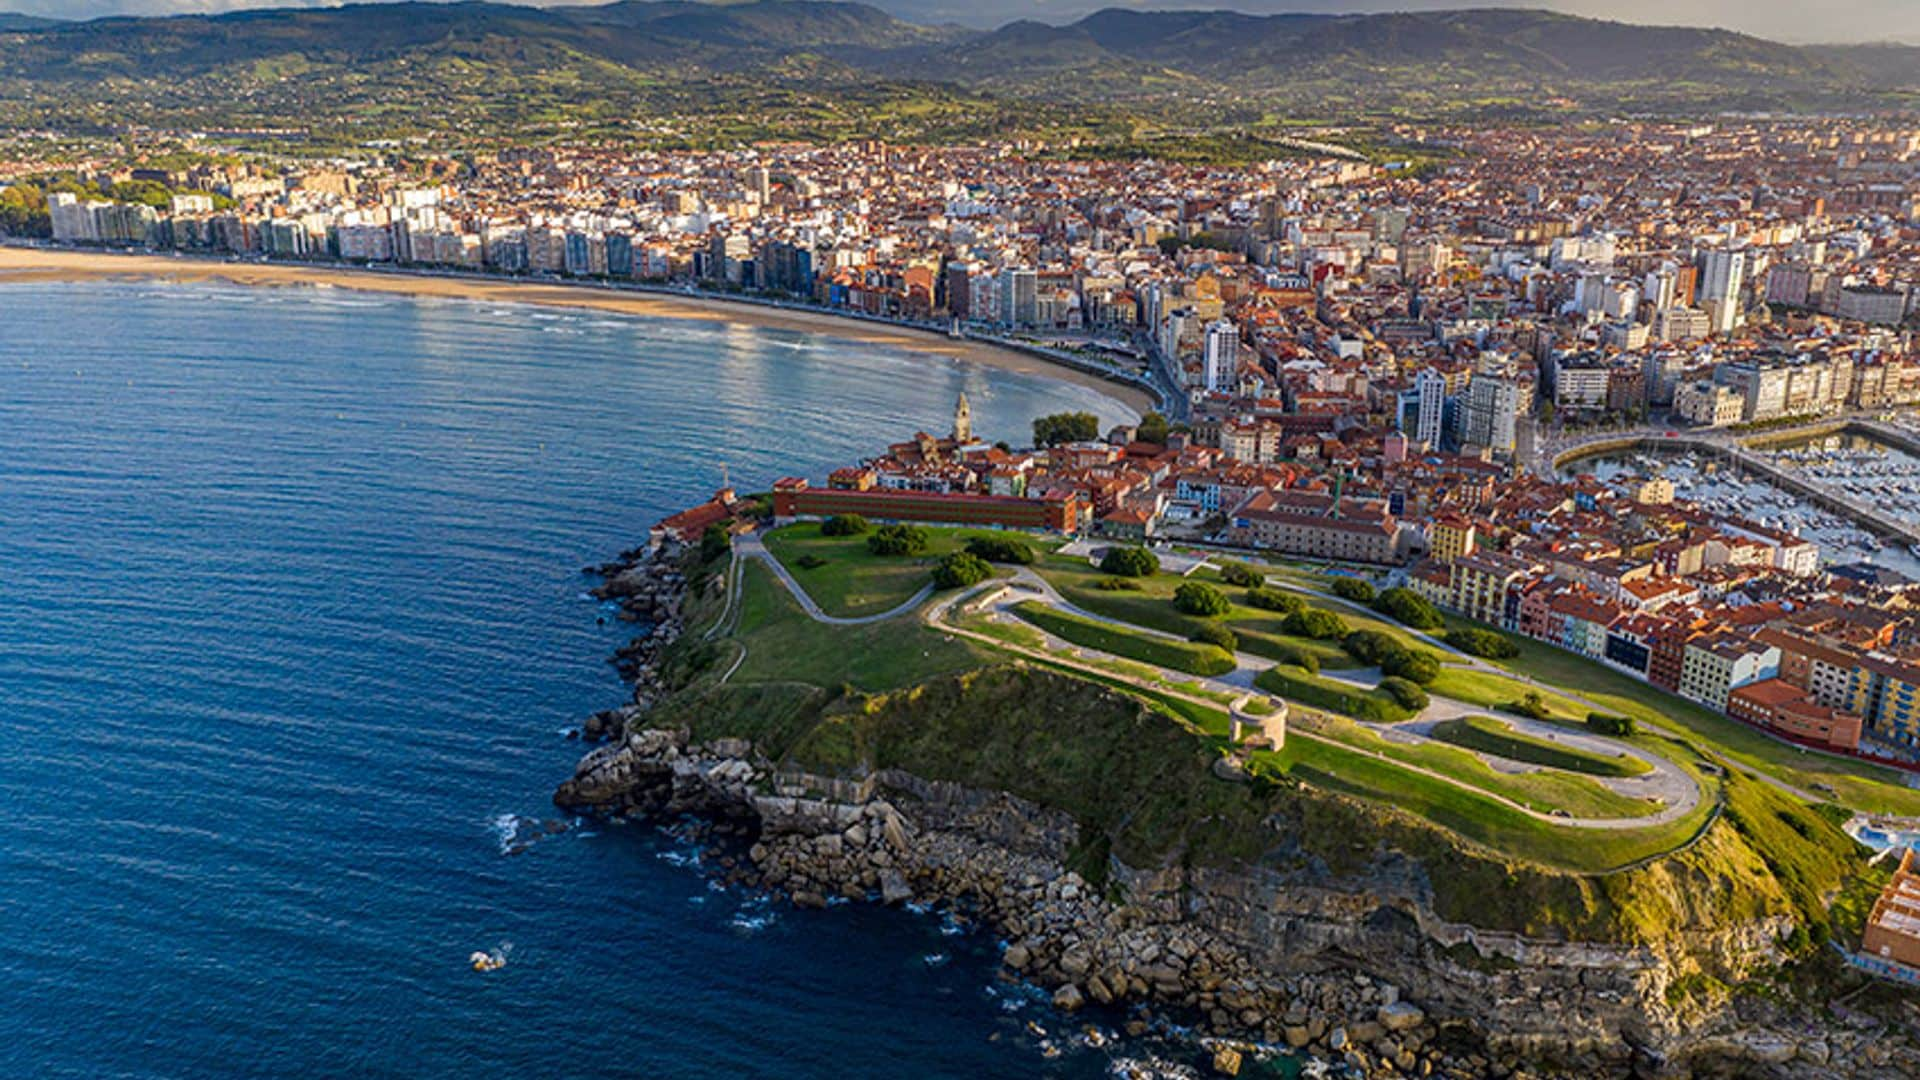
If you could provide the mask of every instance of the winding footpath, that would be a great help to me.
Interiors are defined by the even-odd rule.
[[[882,613],[857,617],[828,616],[757,535],[736,537],[734,559],[728,574],[729,599],[716,629],[731,617],[737,622],[740,568],[746,558],[760,560],[813,621],[826,625],[844,626],[872,624],[920,610],[922,621],[939,631],[959,636],[994,650],[1059,665],[1209,709],[1233,711],[1261,692],[1253,689],[1253,679],[1267,662],[1236,652],[1237,670],[1217,679],[1162,668],[1067,642],[1034,627],[1054,651],[1033,650],[957,624],[949,616],[959,604],[997,588],[1001,595],[990,604],[991,616],[1031,626],[1006,609],[1021,602],[1037,599],[1064,612],[1138,634],[1181,639],[1093,613],[1070,603],[1034,570],[1018,567],[1012,579],[954,595],[925,607],[934,590],[930,582],[904,602]],[[1625,818],[1589,818],[1544,811],[1442,772],[1290,724],[1287,735],[1381,762],[1476,795],[1535,820],[1558,827],[1618,831],[1658,827],[1684,818],[1698,806],[1702,793],[1694,779],[1669,761],[1601,738],[1516,718],[1508,721],[1518,732],[1609,755],[1624,753],[1648,764],[1651,771],[1633,778],[1586,777],[1619,794],[1659,802],[1659,810],[1644,816]],[[1400,725],[1357,724],[1393,742],[1442,742],[1429,738],[1434,725],[1456,716],[1485,714],[1485,710],[1452,699],[1436,698],[1420,719]],[[1076,660],[1077,655],[1154,669],[1159,681]],[[1468,750],[1490,768],[1507,773],[1535,771],[1539,767]],[[1210,692],[1208,697],[1175,688],[1183,682]],[[722,679],[731,677],[745,659],[745,647]],[[1355,686],[1376,685],[1352,677]]]

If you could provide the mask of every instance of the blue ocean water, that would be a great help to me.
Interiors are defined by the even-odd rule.
[[[684,843],[649,827],[576,827],[509,854],[515,818],[553,819],[548,797],[582,750],[561,732],[624,694],[604,660],[622,635],[588,599],[580,569],[641,540],[649,523],[715,488],[723,463],[744,490],[791,472],[813,475],[917,429],[944,430],[956,393],[967,392],[981,434],[1018,440],[1032,414],[1084,407],[1113,422],[1131,414],[1096,390],[825,337],[720,324],[314,290],[147,283],[0,283],[0,987],[0,1074],[43,1077],[364,1076],[1093,1076],[1107,1071],[1112,1050],[1077,1049],[1043,1060],[1025,1022],[1062,1023],[995,975],[995,944],[983,934],[944,934],[939,918],[855,905],[808,913],[708,884]],[[499,948],[509,959],[500,972],[469,971],[469,953]]]

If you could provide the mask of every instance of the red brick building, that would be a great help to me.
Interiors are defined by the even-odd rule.
[[[1862,728],[1862,718],[1855,714],[1820,705],[1803,689],[1781,678],[1769,678],[1734,689],[1728,696],[1727,713],[1733,718],[1780,734],[1797,741],[1848,751],[1857,749]]]
[[[813,488],[802,477],[777,480],[773,489],[774,515],[779,520],[852,514],[883,521],[900,521],[1042,530],[1068,534],[1078,531],[1085,515],[1085,501],[1074,491],[1054,492],[1036,499],[980,494],[923,492],[906,490]]]

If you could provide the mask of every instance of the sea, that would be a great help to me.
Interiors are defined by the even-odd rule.
[[[731,481],[747,492],[788,474],[815,476],[922,430],[944,432],[962,391],[984,438],[1021,441],[1034,414],[1085,408],[1111,424],[1134,414],[1099,389],[831,336],[716,322],[298,288],[128,282],[0,282],[0,656],[0,1075],[28,1077],[1095,1077],[1156,1060],[1172,1076],[1205,1059],[1177,1034],[1091,1045],[1083,1029],[1123,1025],[1121,1014],[1055,1015],[1043,991],[1000,976],[996,940],[946,913],[853,904],[806,912],[720,881],[681,829],[563,819],[549,801],[584,749],[566,733],[625,694],[606,661],[625,629],[590,597],[583,569],[642,541],[650,523]],[[472,970],[475,951],[505,960],[496,971]]]

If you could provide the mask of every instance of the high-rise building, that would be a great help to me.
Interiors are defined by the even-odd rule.
[[[1464,442],[1500,453],[1511,453],[1515,444],[1515,432],[1521,394],[1518,385],[1511,379],[1477,373],[1469,386]]]
[[[1741,312],[1741,297],[1746,268],[1747,254],[1744,250],[1724,249],[1709,249],[1701,259],[1699,289],[1700,304],[1708,313],[1711,330],[1715,334],[1729,334],[1738,323]]]
[[[1003,269],[1000,276],[1000,322],[1009,326],[1031,326],[1036,322],[1038,306],[1038,285],[1036,272],[1029,268],[1010,268]]]
[[[1207,391],[1231,391],[1237,383],[1239,367],[1238,352],[1240,342],[1238,326],[1223,317],[1209,324],[1205,333],[1203,379]]]
[[[1417,409],[1414,435],[1416,439],[1430,447],[1438,446],[1443,428],[1447,382],[1440,372],[1432,368],[1425,368],[1417,376],[1415,382]]]

